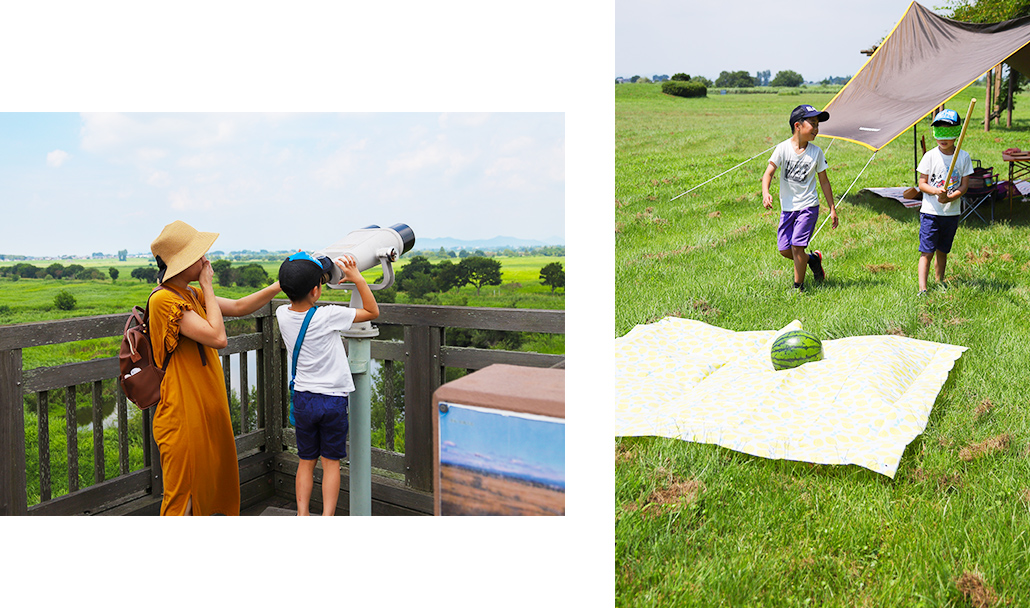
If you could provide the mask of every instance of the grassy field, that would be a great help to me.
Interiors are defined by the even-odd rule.
[[[1030,203],[998,204],[998,222],[988,226],[974,219],[961,224],[948,264],[949,289],[917,298],[918,212],[858,191],[865,187],[914,186],[912,130],[881,150],[843,202],[839,202],[873,153],[856,144],[817,138],[831,164],[828,172],[839,206],[840,227],[825,227],[812,244],[824,252],[827,282],[816,286],[809,276],[803,295],[792,289],[792,266],[775,251],[778,210],[761,207],[760,181],[769,153],[675,201],[669,199],[790,137],[786,117],[799,102],[822,108],[832,96],[711,95],[704,100],[662,96],[659,85],[616,85],[615,214],[616,336],[669,315],[690,318],[733,330],[777,329],[796,319],[824,339],[873,334],[895,334],[968,347],[939,396],[925,432],[908,447],[894,480],[855,466],[830,466],[760,459],[715,446],[652,438],[615,438],[616,602],[618,606],[964,606],[976,590],[988,605],[1021,605],[1030,595],[1030,461],[1027,411],[1030,399],[1030,331],[1024,319],[1030,300]],[[983,106],[979,104],[962,148],[1007,177],[1002,149],[1027,146],[1030,96],[1019,95],[1013,128],[982,129]],[[984,97],[978,87],[962,93],[947,105],[964,114],[971,96]],[[991,441],[980,458],[961,459],[963,448]],[[926,119],[918,130],[934,146]]]

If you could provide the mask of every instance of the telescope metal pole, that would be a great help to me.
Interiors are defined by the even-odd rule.
[[[366,320],[352,325],[351,329],[341,333],[347,340],[348,361],[355,388],[349,397],[349,493],[350,515],[371,515],[371,339],[379,336],[379,329]],[[378,252],[378,258],[383,270],[383,281],[368,286],[370,290],[386,289],[393,284],[394,277],[392,262],[397,256],[396,249],[385,248]],[[334,288],[351,290],[350,308],[363,309],[362,297],[352,284],[335,286]]]
[[[379,329],[367,322],[354,324],[352,329],[343,333],[348,342],[348,360],[355,388],[349,399],[349,433],[350,437],[349,474],[349,496],[350,516],[371,516],[371,393],[370,370],[371,358],[370,353],[371,339],[379,335]],[[362,308],[361,295],[353,289],[350,306],[354,308]]]

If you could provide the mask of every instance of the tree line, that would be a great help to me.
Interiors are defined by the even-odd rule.
[[[41,279],[47,279],[105,280],[109,276],[115,281],[120,273],[114,268],[110,268],[107,274],[95,267],[86,268],[78,264],[73,264],[66,266],[59,263],[54,263],[44,268],[38,267],[25,262],[0,268],[0,276],[11,277],[14,281],[20,278]]]
[[[655,75],[653,79],[639,76],[632,77],[628,82],[637,83],[672,81],[689,82],[699,83],[708,88],[716,87],[721,88],[781,87],[800,87],[804,82],[804,78],[798,73],[792,70],[778,71],[774,78],[770,70],[758,71],[753,77],[749,72],[742,70],[736,71],[722,71],[714,83],[710,80],[702,76],[691,76],[685,73],[674,74],[671,78],[665,75]],[[827,85],[844,85],[850,80],[851,76],[845,77],[829,77],[822,80],[820,84]],[[616,79],[617,84],[628,81],[620,77]]]
[[[463,258],[456,264],[449,260],[444,260],[434,265],[427,257],[419,255],[412,257],[408,262],[395,276],[395,285],[398,290],[406,293],[415,300],[434,292],[446,293],[453,289],[468,285],[474,285],[479,296],[482,286],[501,285],[501,262],[495,259],[476,256]],[[551,287],[552,294],[559,287],[564,288],[564,270],[561,262],[552,262],[543,267],[540,272],[541,284]]]
[[[403,291],[413,298],[422,298],[433,292],[445,293],[466,285],[475,285],[478,297],[483,286],[501,285],[501,262],[495,259],[481,256],[471,256],[462,258],[456,263],[447,258],[434,265],[425,255],[415,255],[395,275],[395,284],[397,291]],[[119,275],[118,269],[111,267],[106,275],[98,268],[86,268],[78,264],[66,266],[56,262],[44,268],[25,263],[20,263],[7,267],[0,267],[0,275],[12,278],[48,279],[103,280],[109,275],[113,282]],[[211,263],[218,284],[223,287],[236,286],[260,288],[269,284],[274,280],[262,266],[256,263],[235,267],[230,260],[220,259]],[[564,288],[565,274],[562,262],[552,262],[542,267],[539,277],[541,284],[550,287],[552,295],[558,288]],[[155,266],[133,268],[130,276],[141,282],[156,283],[158,270]]]

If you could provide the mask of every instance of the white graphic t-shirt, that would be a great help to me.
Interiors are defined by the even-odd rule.
[[[952,160],[952,156],[945,156],[938,147],[928,151],[922,158],[917,168],[918,173],[926,175],[928,185],[939,188],[943,188],[947,172]],[[923,193],[921,213],[943,216],[952,216],[961,214],[961,198],[946,204],[940,203],[936,195]],[[952,192],[960,186],[962,177],[973,173],[972,161],[968,153],[963,150],[959,150],[949,189]]]
[[[774,150],[769,160],[780,170],[779,193],[782,211],[795,211],[820,204],[817,189],[817,174],[828,169],[828,164],[821,148],[810,142],[800,154],[796,154],[792,140],[788,139],[778,145]]]

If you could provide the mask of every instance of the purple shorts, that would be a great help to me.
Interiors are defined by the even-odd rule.
[[[817,204],[797,211],[781,211],[781,218],[777,233],[777,242],[778,250],[782,251],[789,250],[792,246],[807,247],[812,236],[818,219],[819,209]]]

